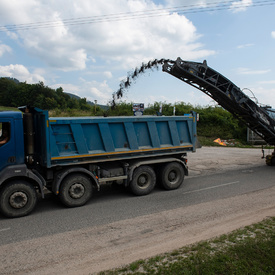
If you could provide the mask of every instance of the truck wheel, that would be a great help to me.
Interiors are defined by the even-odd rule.
[[[84,205],[91,198],[92,194],[92,185],[90,181],[86,176],[79,174],[74,174],[66,177],[61,184],[59,196],[62,203],[67,206],[70,207],[76,207]]]
[[[37,201],[37,196],[36,192],[34,188],[29,182],[23,181],[15,180],[6,185],[1,189],[0,200],[0,209],[1,213],[7,217],[13,218],[25,216],[32,212],[36,205]]]
[[[160,178],[162,186],[167,190],[173,190],[179,188],[183,182],[185,173],[184,174],[184,169],[181,164],[176,162],[172,162],[165,165],[161,171],[161,178]]]
[[[266,158],[266,164],[269,166],[275,166],[275,158],[274,154],[270,155],[267,155]]]
[[[133,193],[138,196],[145,195],[149,194],[154,188],[156,183],[156,176],[154,171],[151,167],[147,166],[142,166],[135,169],[132,180],[130,183],[130,188]]]

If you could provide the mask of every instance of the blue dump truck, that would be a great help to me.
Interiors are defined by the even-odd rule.
[[[58,196],[61,202],[68,207],[76,207],[84,205],[91,197],[94,190],[99,190],[102,184],[109,182],[116,182],[127,187],[136,195],[146,195],[150,193],[158,181],[166,190],[176,189],[181,185],[188,172],[186,154],[195,151],[196,137],[196,114],[192,112],[183,116],[96,117],[70,118],[49,118],[47,111],[32,107],[20,107],[18,112],[14,111],[0,111],[0,212],[7,217],[18,217],[28,215],[35,207],[39,198],[44,198],[45,192],[49,191]]]

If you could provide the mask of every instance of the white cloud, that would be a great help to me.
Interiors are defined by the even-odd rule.
[[[7,30],[6,32],[7,36],[11,38],[13,40],[18,40],[18,34],[14,32],[11,32]]]
[[[241,49],[254,46],[254,44],[250,43],[246,44],[238,45],[237,48],[240,49]]]
[[[109,79],[113,77],[112,73],[110,71],[106,71],[102,74],[105,74],[103,75]]]
[[[59,69],[66,72],[76,70],[82,70],[86,68],[86,62],[88,59],[86,50],[78,43],[77,38],[72,36],[72,35],[62,31],[62,27],[56,27],[58,28],[47,29],[42,31],[40,30],[34,30],[26,32],[21,33],[24,44],[26,49],[30,54],[35,55],[48,65],[48,66]]]
[[[253,4],[253,0],[244,0],[228,1],[216,0],[218,1],[208,0],[193,0],[192,2],[189,0],[166,0],[164,1],[167,7],[183,7],[188,13],[188,9],[192,9],[193,10],[197,8],[205,8],[210,10],[211,12],[212,8],[214,11],[215,9],[219,10],[219,8],[223,8],[227,9],[228,8],[233,12],[239,12],[244,11],[250,6]]]
[[[0,66],[0,76],[5,77],[9,77],[18,79],[20,82],[24,82],[25,81],[28,83],[36,83],[40,81],[44,82],[45,81],[43,77],[37,73],[31,73],[25,66],[18,64],[14,64],[16,65],[10,64],[12,65],[4,66]]]
[[[203,7],[207,5],[208,4],[212,4],[213,2],[214,1],[208,0],[193,0],[192,2],[189,0],[165,0],[166,5],[170,7],[187,6],[191,6],[189,7],[194,8],[195,5],[201,7]],[[220,1],[216,1],[213,3],[218,4],[216,3]],[[222,2],[221,0],[220,2]]]
[[[238,74],[249,75],[259,75],[269,73],[271,70],[270,69],[266,70],[255,70],[247,68],[238,68],[237,71]]]
[[[253,94],[254,94],[260,104],[272,106],[274,109],[275,107],[275,88],[273,88],[262,86],[254,86],[256,87],[252,87]]]
[[[239,1],[236,1],[232,3],[230,8],[231,8],[232,11],[236,13],[237,12],[241,12],[246,10],[247,8],[248,7],[252,5],[253,3],[253,1],[251,0],[243,0]]]
[[[1,57],[6,53],[11,53],[12,51],[12,50],[9,46],[4,44],[0,44],[0,57]]]
[[[91,87],[90,89],[90,93],[93,97],[94,98],[102,98],[103,95],[104,97],[104,94],[99,89],[95,87]],[[108,98],[110,98],[109,96]]]
[[[275,85],[275,80],[267,80],[265,81],[260,81],[257,83],[262,84],[268,84]]]
[[[272,38],[274,38],[275,40],[275,31],[272,31],[271,34]]]
[[[79,94],[82,97],[86,97],[87,99],[88,100],[94,102],[94,100],[98,100],[96,101],[100,104],[106,104],[111,100],[113,91],[108,85],[106,81],[100,82],[94,81],[90,81],[92,82],[86,81],[88,82],[85,82],[80,91]]]
[[[136,66],[153,58],[175,58],[182,55],[185,59],[206,57],[216,52],[208,50],[199,42],[200,36],[192,22],[183,15],[172,14],[155,18],[148,17],[140,19],[120,20],[107,21],[109,14],[129,14],[135,11],[147,11],[164,6],[157,5],[152,1],[134,0],[110,0],[107,4],[103,0],[94,2],[83,0],[62,0],[51,2],[44,0],[39,1],[25,0],[23,5],[15,5],[16,0],[11,0],[3,6],[2,11],[5,15],[2,21],[8,24],[20,24],[30,22],[55,22],[55,28],[26,29],[15,32],[10,30],[8,35],[17,34],[19,39],[30,54],[37,57],[50,67],[65,71],[84,70],[89,62],[95,62],[94,56],[110,64],[116,64],[123,68],[128,69]],[[90,24],[75,24],[76,22],[71,20],[69,25],[65,19],[80,18],[86,18],[90,18]],[[104,22],[98,23],[91,23],[95,18],[99,18]],[[20,8],[20,14],[16,17],[14,12]],[[196,3],[203,3],[203,0]],[[124,19],[121,15],[120,19]]]
[[[85,98],[93,103],[95,99],[97,100],[99,104],[107,104],[110,100],[112,97],[113,90],[109,87],[106,81],[101,82],[95,81],[88,81],[82,78],[79,80],[81,81],[81,85],[76,85],[64,83],[60,83],[52,85],[50,85],[51,88],[56,89],[60,87],[62,87],[64,92],[73,94],[82,98],[86,97]]]
[[[50,85],[51,88],[56,89],[60,87],[62,87],[64,92],[71,93],[77,95],[78,95],[79,89],[79,87],[75,85],[71,84],[63,83],[64,84],[59,83],[59,84]]]

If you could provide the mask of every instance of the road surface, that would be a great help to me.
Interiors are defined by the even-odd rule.
[[[40,201],[36,211],[30,216],[17,219],[5,219],[0,216],[0,274],[88,274],[115,267],[175,249],[194,242],[224,234],[242,226],[257,222],[268,216],[275,216],[275,169],[265,165],[260,149],[214,148],[200,148],[195,154],[189,154],[190,176],[185,179],[185,183],[179,190],[171,191],[164,191],[157,188],[150,196],[140,197],[134,197],[124,190],[107,187],[100,193],[95,195],[91,202],[81,208],[68,209],[59,204],[52,195],[46,200]]]

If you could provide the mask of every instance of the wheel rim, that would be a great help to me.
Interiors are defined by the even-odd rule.
[[[81,198],[84,194],[85,193],[85,189],[83,185],[79,183],[76,183],[72,185],[69,190],[69,193],[72,198],[77,199]]]
[[[145,188],[147,187],[149,183],[149,179],[148,175],[144,174],[143,174],[141,175],[140,175],[137,182],[139,187],[141,188]]]
[[[28,202],[28,198],[26,194],[23,192],[15,192],[10,196],[9,201],[10,204],[13,208],[18,209],[23,208],[27,203]]]
[[[170,182],[175,182],[177,179],[177,172],[173,170],[171,171],[170,172],[168,176],[169,183]]]

